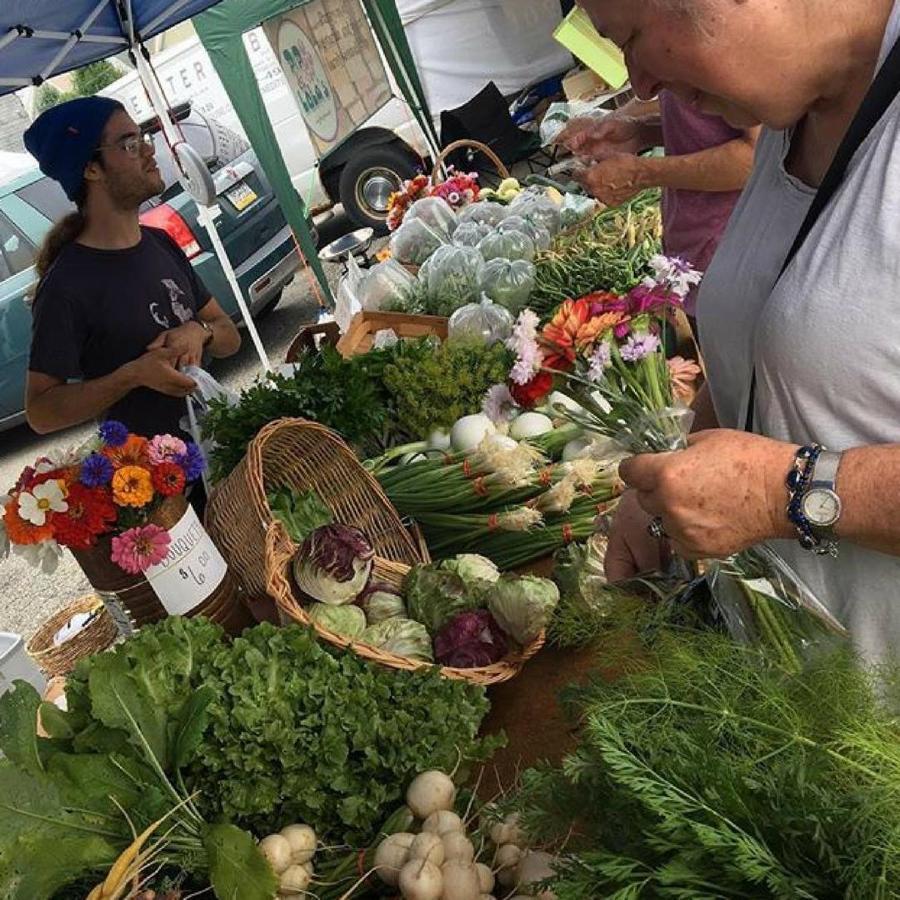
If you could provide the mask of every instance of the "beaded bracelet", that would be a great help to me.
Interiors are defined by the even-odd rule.
[[[813,534],[810,522],[804,514],[802,508],[803,499],[809,487],[817,461],[824,448],[820,445],[815,443],[803,447],[796,453],[793,465],[786,478],[786,483],[789,499],[786,511],[788,518],[797,530],[800,545],[806,550],[815,551],[821,547],[822,542]]]

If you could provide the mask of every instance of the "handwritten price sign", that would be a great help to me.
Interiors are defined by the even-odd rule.
[[[170,531],[171,542],[168,556],[160,563],[148,569],[145,574],[151,586],[169,615],[182,615],[190,612],[211,595],[221,583],[226,573],[227,565],[198,518],[193,508],[189,507],[186,513]]]

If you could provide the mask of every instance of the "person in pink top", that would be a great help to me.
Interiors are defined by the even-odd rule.
[[[557,141],[579,156],[592,161],[580,177],[587,191],[609,206],[620,205],[647,188],[663,188],[664,253],[684,259],[700,272],[707,269],[751,170],[759,128],[736,129],[717,116],[707,114],[664,90],[654,102],[633,101],[603,119],[584,118],[573,120]],[[687,298],[685,307],[693,327],[696,290]],[[663,145],[666,156],[640,156],[641,151]]]

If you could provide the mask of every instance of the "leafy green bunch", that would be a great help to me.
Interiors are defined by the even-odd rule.
[[[867,673],[847,648],[820,654],[795,676],[720,634],[661,628],[642,657],[614,683],[598,681],[569,691],[566,699],[584,724],[581,745],[559,766],[527,772],[519,802],[532,829],[548,840],[561,840],[576,828],[553,889],[561,900],[591,897],[630,898],[782,898],[786,900],[867,900],[900,897],[900,723],[889,711],[898,697],[896,673]]]

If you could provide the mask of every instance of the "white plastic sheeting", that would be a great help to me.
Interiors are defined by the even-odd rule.
[[[493,80],[504,95],[512,94],[547,77],[564,72],[574,64],[571,55],[554,40],[552,34],[562,18],[560,0],[395,0],[433,115],[463,105]]]

